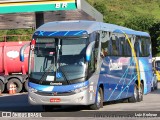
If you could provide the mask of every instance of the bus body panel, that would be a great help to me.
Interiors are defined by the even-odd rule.
[[[137,74],[136,72],[134,63],[133,58],[129,57],[123,58],[125,57],[106,57],[103,61],[101,68],[100,77],[98,81],[104,84],[104,101],[109,101],[116,100],[120,99],[127,98],[131,97],[133,94],[135,80],[137,80]]]
[[[145,81],[144,82],[144,94],[146,94],[150,92],[151,92],[152,79],[153,75],[152,70],[152,66],[151,59],[150,58],[152,57],[141,57],[137,58],[139,59],[139,66],[141,78],[141,80]]]

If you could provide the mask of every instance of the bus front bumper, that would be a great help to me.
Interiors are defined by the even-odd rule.
[[[30,91],[29,89],[29,95],[28,97],[30,104],[35,105],[89,105],[94,103],[95,101],[95,95],[94,93],[90,93],[89,94],[88,89],[87,89],[83,91],[72,95],[62,96],[46,96],[40,95]]]

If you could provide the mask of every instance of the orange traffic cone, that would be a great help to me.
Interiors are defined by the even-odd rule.
[[[9,87],[9,94],[15,94],[16,92],[16,87],[12,82]]]
[[[9,86],[9,94],[13,94],[12,91],[13,87],[12,89],[13,84],[12,82]]]
[[[13,84],[12,93],[15,94],[16,94],[16,86],[17,85]]]

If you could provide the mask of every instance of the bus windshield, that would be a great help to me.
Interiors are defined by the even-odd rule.
[[[36,43],[35,47],[31,52],[30,58],[31,62],[30,61],[31,65],[30,67],[31,69],[30,78],[33,79],[46,81],[51,82],[71,82],[75,80],[85,80],[86,66],[85,59],[86,47],[87,39],[83,38],[67,38],[63,39],[53,38],[36,38]]]

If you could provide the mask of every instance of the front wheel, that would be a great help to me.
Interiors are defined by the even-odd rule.
[[[138,87],[136,83],[134,86],[134,92],[133,96],[128,99],[129,102],[132,103],[139,101],[138,100]]]
[[[95,110],[97,110],[103,107],[103,92],[101,87],[100,86],[98,92],[96,96],[96,100],[94,104],[90,106],[90,109]]]

